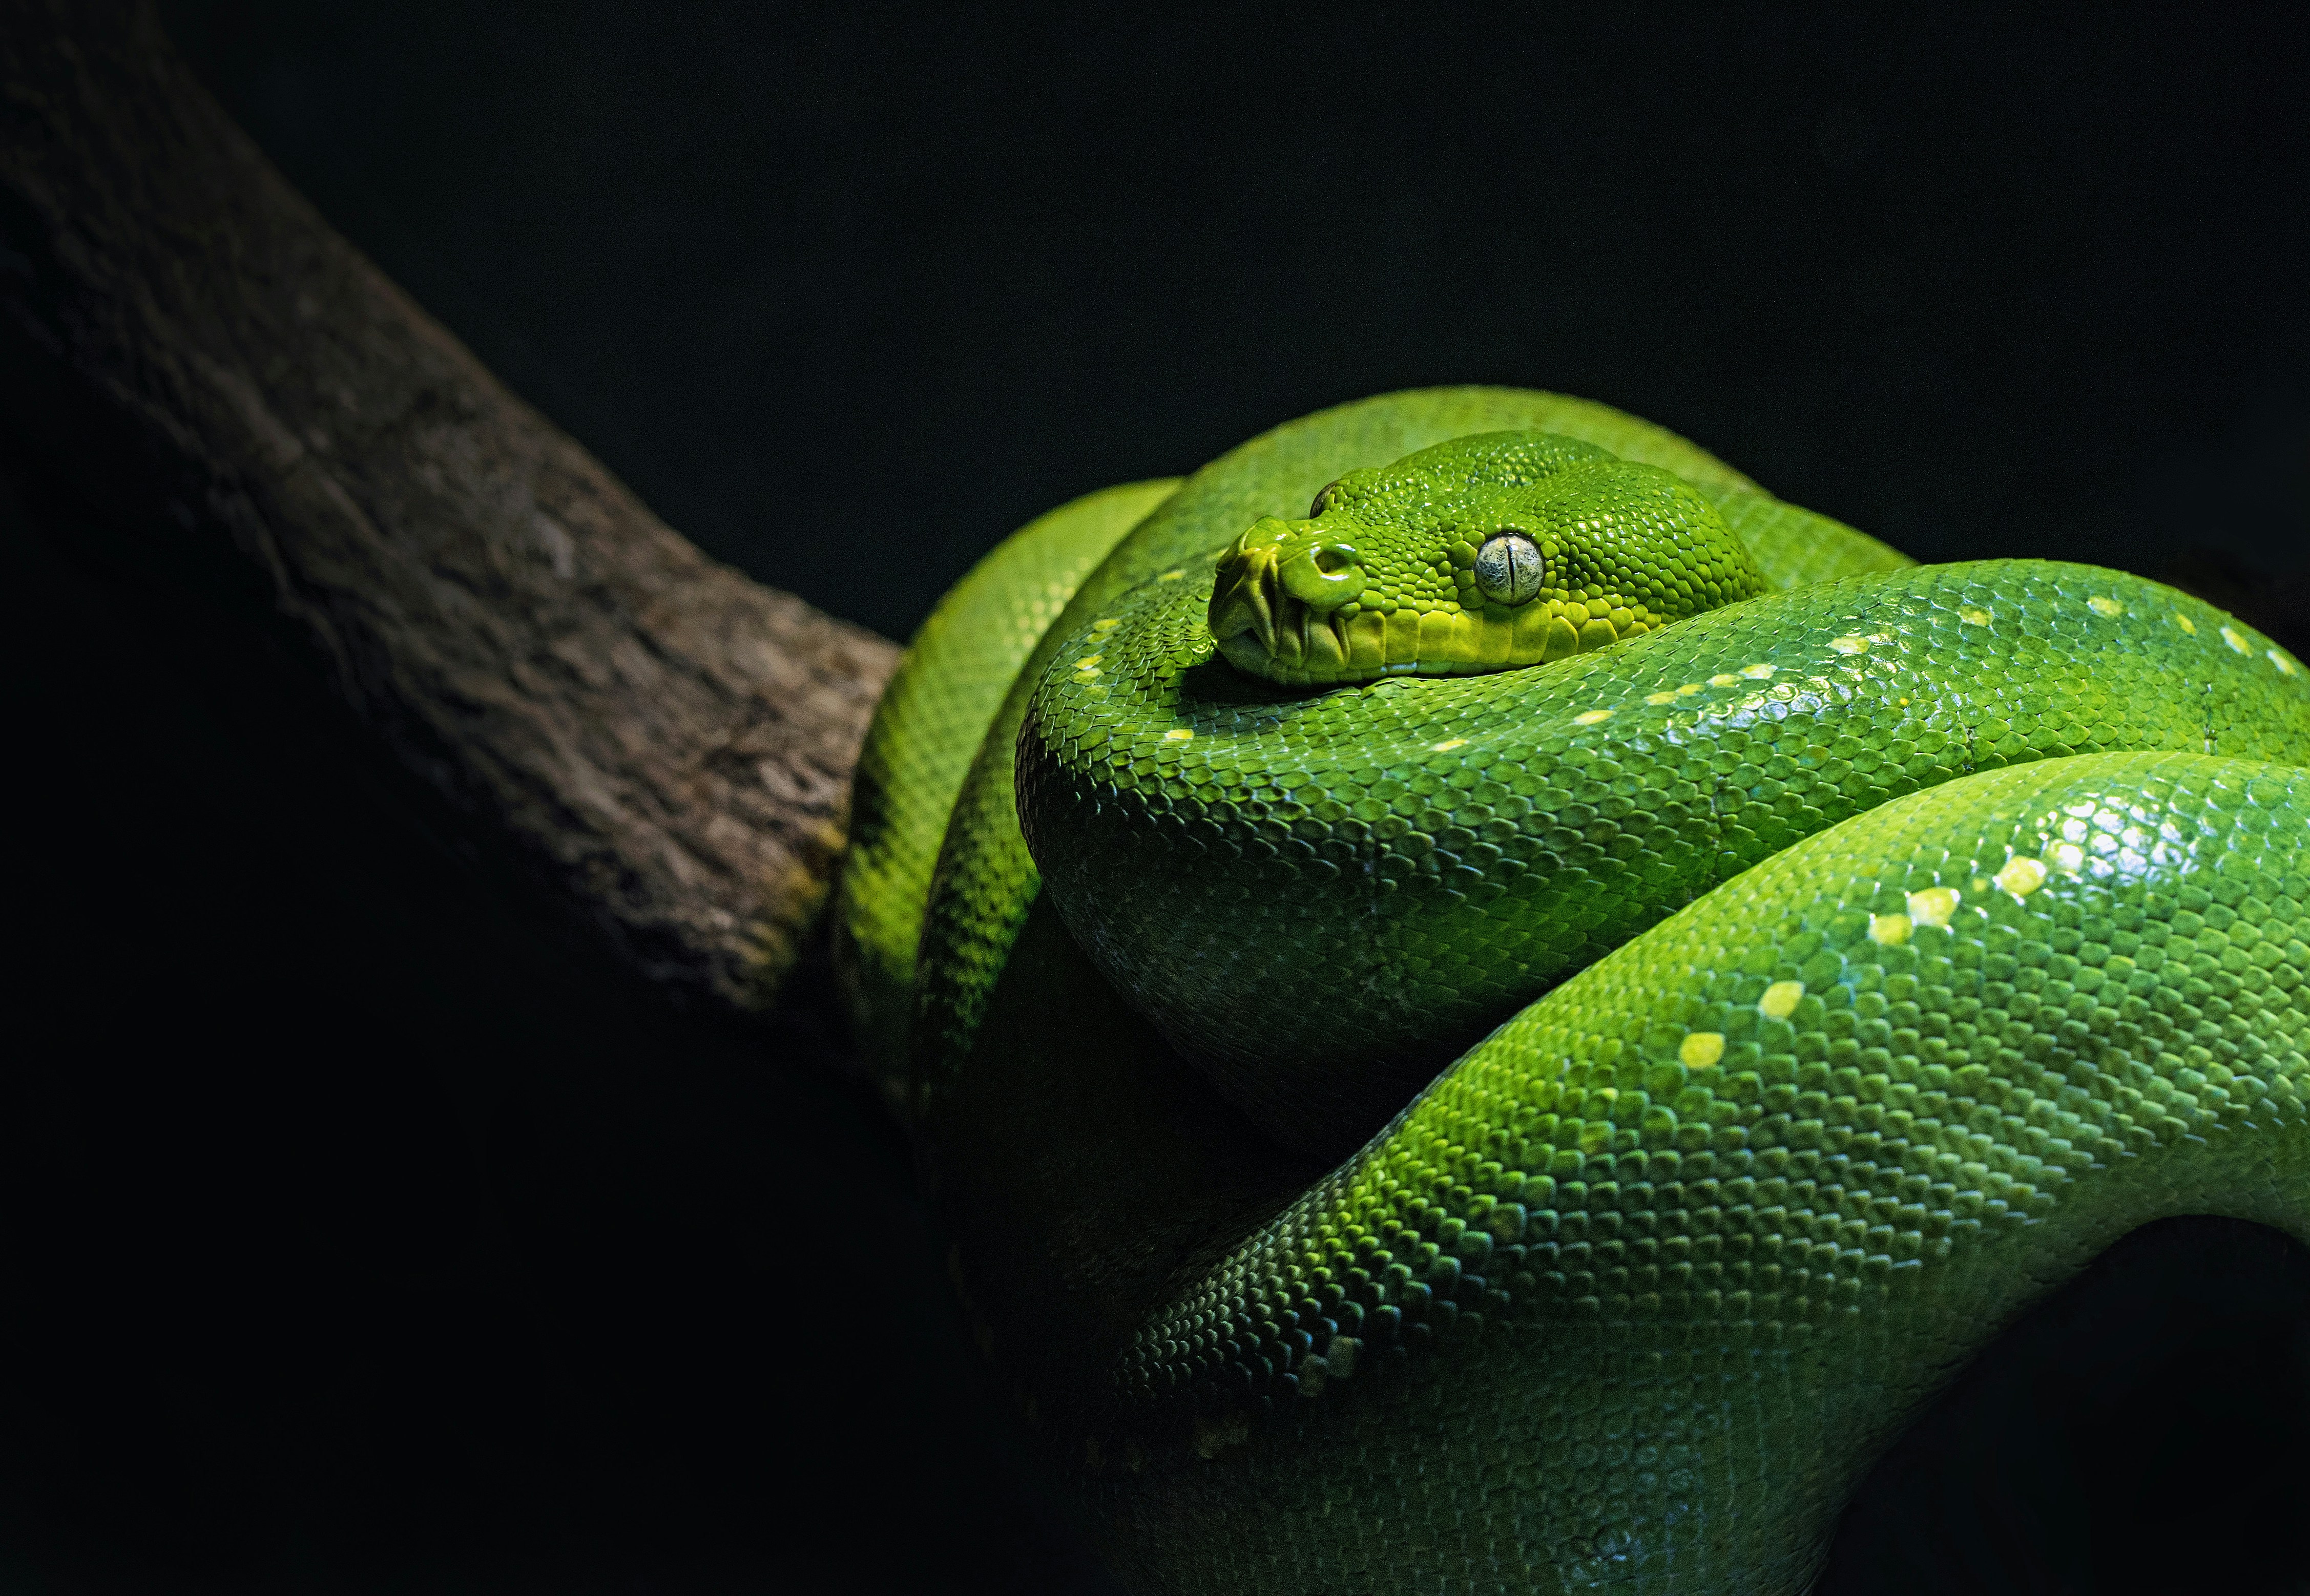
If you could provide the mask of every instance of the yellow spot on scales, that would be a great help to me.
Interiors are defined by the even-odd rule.
[[[1167,732],[1164,735],[1163,741],[1172,742],[1182,742],[1191,740],[1194,733],[1191,729],[1177,728]]]
[[[1947,928],[1959,900],[1958,895],[1954,889],[1943,887],[1932,887],[1907,895],[1906,904],[1911,919],[1917,924],[1938,928]]]
[[[1987,626],[1994,620],[1994,612],[1989,609],[1976,606],[1963,606],[1958,612],[1959,619],[1968,624]]]
[[[1110,631],[1117,628],[1121,623],[1117,618],[1103,618],[1093,622],[1091,629],[1101,632]]]
[[[2296,673],[2297,667],[2294,662],[2278,649],[2274,648],[2266,651],[2267,655],[2281,674],[2290,677]]]
[[[1868,639],[1859,636],[1846,635],[1830,639],[1828,646],[1840,655],[1851,655],[1864,652],[1870,645]]]
[[[2087,601],[2089,607],[2103,616],[2114,618],[2123,614],[2124,608],[2122,603],[2113,598],[2100,595],[2090,596]]]
[[[1173,581],[1182,579],[1185,574],[1184,568],[1177,568],[1162,573],[1158,577],[1157,581]]]
[[[1466,745],[1468,740],[1462,738],[1451,738],[1430,745],[1430,751],[1441,753],[1452,751]]]
[[[1663,706],[1673,703],[1678,696],[1673,690],[1655,692],[1646,696],[1643,701],[1647,705]]]
[[[1787,1019],[1805,993],[1804,982],[1793,980],[1784,980],[1772,983],[1760,996],[1757,1007],[1766,1018],[1776,1020]]]
[[[1712,1067],[1721,1060],[1724,1047],[1724,1037],[1721,1032],[1693,1032],[1683,1039],[1679,1051],[1679,1058],[1686,1066],[1696,1069]]]
[[[1766,680],[1775,674],[1777,667],[1770,663],[1757,663],[1741,667],[1738,674],[1742,677],[1753,680]]]
[[[1871,940],[1881,946],[1892,947],[1904,945],[1909,941],[1913,923],[1908,915],[1898,913],[1887,915],[1871,914],[1868,933]]]
[[[1703,683],[1686,683],[1679,686],[1675,690],[1677,696],[1690,696],[1706,690]]]
[[[1993,878],[1996,884],[2017,898],[2026,897],[2042,886],[2047,874],[2045,865],[2039,859],[2018,856],[2011,859]]]
[[[2250,653],[2250,647],[2243,638],[2232,628],[2226,625],[2220,629],[2220,635],[2225,643],[2236,652],[2243,655]]]
[[[1589,710],[1573,717],[1573,723],[1576,724],[1587,725],[1598,724],[1611,717],[1613,711],[1610,709]]]
[[[1104,655],[1093,654],[1075,662],[1075,668],[1079,670],[1093,669],[1100,664]]]
[[[2197,629],[2190,618],[2177,612],[2174,618],[2186,634],[2194,636]]]
[[[1738,685],[1741,678],[1730,673],[1720,673],[1708,679],[1707,686],[1724,687]]]

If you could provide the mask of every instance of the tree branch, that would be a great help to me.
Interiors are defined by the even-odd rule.
[[[766,1007],[812,930],[842,843],[851,770],[868,716],[896,656],[891,645],[710,559],[657,519],[582,447],[518,399],[317,214],[221,110],[168,44],[151,5],[126,0],[17,0],[0,24],[0,405],[24,447],[110,516],[159,542],[249,569],[314,649],[344,699],[459,820],[519,859],[554,905],[595,927],[622,960],[673,993],[745,1012]]]

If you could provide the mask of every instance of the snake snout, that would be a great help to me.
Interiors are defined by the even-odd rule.
[[[1212,636],[1223,647],[1234,640],[1242,647],[1254,638],[1260,653],[1272,653],[1275,645],[1278,612],[1288,603],[1279,569],[1281,555],[1290,533],[1285,524],[1272,517],[1264,517],[1240,535],[1223,555],[1217,568],[1208,618]]]
[[[1222,654],[1239,667],[1266,676],[1278,665],[1287,670],[1335,672],[1346,664],[1346,648],[1333,616],[1361,594],[1367,578],[1352,546],[1333,539],[1316,539],[1271,517],[1261,520],[1238,538],[1220,561],[1208,614],[1211,631]]]
[[[1218,570],[1209,612],[1209,625],[1213,637],[1223,647],[1239,639],[1253,640],[1261,652],[1272,652],[1275,644],[1277,610],[1282,598],[1273,549],[1243,550],[1239,544],[1223,558]]]

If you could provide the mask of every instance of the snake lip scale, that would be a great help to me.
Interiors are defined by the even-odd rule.
[[[875,1078],[917,1136],[975,1331],[1098,1525],[1117,1576],[1140,1591],[1792,1592],[1812,1578],[1845,1497],[1911,1413],[2006,1323],[2132,1227],[2173,1214],[2222,1213],[2310,1236],[2310,675],[2271,641],[2195,598],[2093,566],[2021,559],[1921,568],[1857,532],[1778,500],[1684,439],[1599,404],[1524,390],[1456,387],[1380,396],[1285,424],[1181,481],[1132,485],[1061,507],[992,553],[925,623],[869,733],[837,920],[838,966]]]

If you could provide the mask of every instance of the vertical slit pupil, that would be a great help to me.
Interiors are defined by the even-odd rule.
[[[1524,603],[1535,594],[1541,585],[1541,558],[1536,547],[1526,539],[1510,539],[1512,567],[1512,585],[1518,603]]]
[[[1545,560],[1534,542],[1520,531],[1507,531],[1488,538],[1478,551],[1476,573],[1480,588],[1493,602],[1512,607],[1525,603],[1537,595],[1544,578]]]

